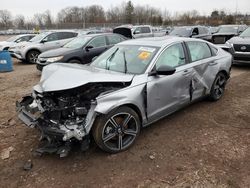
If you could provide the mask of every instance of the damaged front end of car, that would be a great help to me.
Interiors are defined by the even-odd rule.
[[[97,97],[117,90],[126,87],[128,84],[118,82],[114,83],[90,83],[74,88],[63,90],[38,93],[35,89],[31,95],[23,97],[22,101],[16,103],[19,119],[30,127],[39,129],[41,133],[41,140],[45,141],[44,145],[40,148],[36,150],[36,154],[51,153],[58,153],[62,157],[67,156],[71,148],[72,143],[76,141],[81,144],[81,149],[85,151],[88,147],[90,142],[89,134],[95,119],[98,114],[95,110],[97,104],[96,99]]]

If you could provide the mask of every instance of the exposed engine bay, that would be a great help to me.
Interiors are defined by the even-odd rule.
[[[96,106],[96,98],[99,96],[104,95],[122,88],[126,87],[129,83],[122,83],[118,82],[114,83],[89,83],[83,86],[71,89],[51,92],[39,93],[34,90],[32,95],[24,97],[22,101],[17,103],[17,108],[19,118],[28,126],[38,128],[41,132],[41,140],[46,140],[46,144],[37,150],[37,153],[52,153],[57,152],[62,157],[66,156],[70,150],[70,146],[73,141],[81,142],[82,146],[82,150],[86,150],[90,141],[89,138],[91,127],[94,122],[96,116],[98,115],[94,110]]]

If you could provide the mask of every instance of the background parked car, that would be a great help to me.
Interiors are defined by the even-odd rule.
[[[180,27],[176,27],[168,34],[171,36],[187,37],[194,38],[202,39],[207,41],[211,41],[212,36],[207,27],[203,26],[184,26]]]
[[[5,41],[1,41],[0,44],[0,51],[3,50],[7,50],[14,45],[18,43],[28,41],[34,37],[35,36],[37,35],[34,34],[23,34],[21,35],[13,36],[8,39]]]
[[[48,50],[59,48],[61,47],[68,42],[78,35],[78,33],[73,31],[48,31],[50,32],[45,32],[38,35],[30,40],[31,41],[21,43],[13,46],[9,50],[14,58],[31,63],[36,63],[37,58],[39,54]]]
[[[99,55],[114,45],[127,39],[123,36],[118,34],[108,33],[104,34],[92,34],[88,35],[80,36],[74,39],[65,45],[61,48],[56,49],[47,51],[39,55],[37,62],[37,69],[41,71],[43,67],[53,62],[60,62],[79,63],[86,64],[91,62],[94,57]]]
[[[152,27],[148,25],[140,25],[136,26],[128,25],[124,25],[122,26],[117,27],[113,30],[113,34],[114,33],[120,34],[128,38],[137,38],[152,37],[154,36]]]
[[[213,34],[212,38],[212,42],[215,44],[225,44],[226,41],[235,36],[237,36],[243,32],[247,27],[246,25],[221,25],[219,28],[217,33]]]
[[[99,30],[82,30],[78,31],[79,35],[85,35],[94,34],[105,33],[103,31]]]
[[[233,63],[250,63],[250,27],[243,32],[237,37],[234,37],[227,41],[225,47],[221,47],[224,49],[228,51],[232,54],[233,58]]]

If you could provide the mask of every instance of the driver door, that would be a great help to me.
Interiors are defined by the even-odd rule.
[[[163,75],[149,76],[147,84],[147,113],[149,122],[154,121],[171,113],[182,107],[184,105],[189,103],[190,99],[190,84],[192,72],[192,68],[188,63],[187,56],[184,50],[184,47],[182,43],[176,43],[165,49],[159,57],[155,65],[156,70],[161,65],[167,65],[176,68],[176,72],[171,75]]]
[[[90,63],[95,56],[99,56],[102,53],[107,49],[107,45],[106,38],[105,36],[100,36],[96,37],[89,42],[83,50],[84,50],[84,55],[83,59],[85,63]]]

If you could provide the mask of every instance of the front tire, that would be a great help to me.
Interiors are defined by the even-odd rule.
[[[223,95],[224,94],[225,88],[227,81],[227,77],[224,73],[220,72],[219,72],[216,77],[213,84],[210,92],[209,99],[212,101],[216,101],[220,99]]]
[[[28,62],[28,63],[32,63],[35,64],[39,55],[40,55],[40,52],[36,50],[31,50],[33,51],[29,51],[27,54],[26,58]]]
[[[123,151],[127,149],[134,144],[135,141],[140,132],[141,123],[138,114],[132,109],[128,107],[124,106],[116,109],[112,111],[106,115],[102,115],[96,119],[95,123],[94,123],[92,131],[93,137],[97,145],[103,150],[110,153],[117,153]]]

